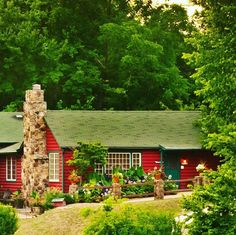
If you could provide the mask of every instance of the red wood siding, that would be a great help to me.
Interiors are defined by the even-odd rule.
[[[155,166],[159,168],[160,166],[160,164],[155,163],[155,161],[159,161],[160,163],[160,152],[157,150],[143,150],[142,153],[142,166],[145,172],[149,171],[147,170],[152,170]]]
[[[46,133],[46,142],[47,154],[49,154],[51,152],[59,152],[60,156],[60,174],[59,178],[60,178],[59,182],[49,182],[49,187],[57,187],[61,189],[62,191],[62,183],[63,179],[62,172],[63,174],[62,165],[62,150],[58,144],[53,134],[49,128],[47,128]]]
[[[199,174],[196,170],[196,166],[200,163],[205,163],[208,169],[211,169],[216,170],[218,165],[219,165],[219,160],[217,157],[213,156],[213,154],[207,151],[196,151],[192,152],[188,151],[190,152],[183,152],[179,155],[181,155],[181,158],[186,158],[188,161],[188,165],[182,166],[185,168],[180,170],[180,178],[183,179],[188,179],[193,178]],[[181,183],[180,187],[183,188],[187,188],[187,185],[190,183],[188,182],[184,183]]]
[[[68,165],[67,162],[67,161],[71,159],[72,157],[73,152],[69,150],[66,150],[64,153],[64,192],[68,192],[69,190],[69,186],[71,183],[68,179],[69,176],[71,172],[74,168],[73,167]]]
[[[16,181],[6,181],[6,156],[0,156],[0,191],[6,191],[4,190],[9,189],[13,192],[18,190],[19,188],[20,190],[22,185],[21,180],[21,156],[16,156],[17,160],[17,170]],[[8,156],[10,156],[9,154]]]
[[[145,172],[146,172],[156,166],[160,168],[160,164],[155,163],[155,161],[160,161],[160,152],[157,150],[146,150],[142,151],[142,166]],[[71,171],[73,170],[73,167],[67,165],[69,164],[65,163],[70,159],[71,159],[73,152],[68,150],[64,152],[64,191],[68,193],[70,182],[68,179],[69,176]]]

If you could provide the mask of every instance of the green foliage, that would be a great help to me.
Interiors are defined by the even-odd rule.
[[[116,79],[108,81],[112,89],[108,90],[113,93],[112,102],[110,99],[107,101],[119,109],[155,109],[178,108],[177,96],[180,99],[186,96],[187,82],[181,75],[176,65],[176,58],[168,58],[173,54],[167,54],[163,46],[163,42],[166,40],[164,31],[164,27],[161,31],[163,37],[162,39],[156,38],[155,30],[147,25],[141,25],[135,21],[127,21],[129,22],[115,23],[109,23],[101,26],[101,34],[98,38],[103,46],[109,45],[109,50],[105,52],[107,53],[103,59],[106,68],[110,68],[107,72],[111,77],[115,77]],[[172,53],[176,53],[174,47]],[[169,61],[166,63],[162,61]]]
[[[191,212],[187,217],[187,220],[193,219],[193,222],[185,226],[189,227],[189,234],[197,235],[198,234],[210,234],[214,235],[223,234],[227,234],[232,235],[236,233],[236,176],[235,171],[230,170],[227,165],[223,165],[219,172],[210,172],[207,177],[211,180],[211,184],[200,186],[194,190],[192,195],[188,197],[183,201],[183,205],[184,209]]]
[[[106,177],[102,174],[103,175],[96,173],[98,172],[93,172],[88,175],[87,179],[89,182],[94,181],[96,185],[97,184],[104,186],[111,186],[112,182],[111,181],[108,177]]]
[[[129,168],[127,171],[123,171],[124,180],[127,182],[130,180],[133,181],[139,181],[143,180],[146,175],[146,173],[144,171],[142,166],[138,167],[135,167],[137,168],[133,167]]]
[[[108,149],[105,147],[100,144],[102,143],[86,143],[78,142],[78,148],[74,150],[72,159],[67,161],[68,164],[77,168],[78,174],[78,175],[83,176],[84,176],[87,171],[89,167],[95,167],[96,163],[100,163],[103,165],[107,164],[106,163],[106,159],[108,155]]]
[[[14,209],[10,206],[2,205],[0,203],[0,234],[3,235],[13,235],[16,231],[18,227],[17,223],[18,221],[16,213]]]
[[[177,190],[178,189],[178,185],[174,182],[170,182],[167,180],[166,182],[165,180],[164,187],[165,192],[166,191]]]
[[[53,208],[52,204],[52,200],[56,198],[64,198],[64,193],[59,189],[54,187],[50,187],[52,188],[48,188],[50,189],[46,191],[45,192],[43,196],[44,198],[43,208],[45,209],[49,209]]]
[[[183,8],[177,6],[154,8],[150,1],[138,0],[133,1],[117,0],[111,1],[97,0],[95,4],[85,0],[51,1],[38,0],[34,1],[13,1],[1,1],[0,6],[1,21],[0,26],[0,63],[1,67],[0,76],[0,110],[22,109],[22,104],[17,101],[23,99],[23,91],[30,88],[33,83],[41,83],[45,92],[47,102],[49,109],[152,109],[179,108],[179,103],[184,104],[186,100],[189,83],[185,80],[189,73],[188,68],[180,56],[186,45],[183,39],[190,30],[186,12]]]
[[[204,141],[205,148],[213,150],[217,154],[228,160],[235,155],[236,147],[235,137],[236,119],[235,111],[236,109],[236,101],[235,97],[236,89],[236,82],[235,78],[236,74],[235,63],[236,57],[234,49],[236,47],[235,42],[235,24],[232,24],[232,19],[235,14],[235,6],[233,6],[232,1],[221,1],[216,4],[211,0],[206,1],[206,3],[199,1],[205,8],[199,17],[205,29],[195,34],[193,38],[189,39],[189,42],[195,49],[194,53],[185,55],[184,56],[192,66],[196,68],[196,72],[191,76],[196,80],[197,89],[196,94],[202,101],[201,108],[203,112],[203,117],[201,121],[202,130],[206,137]]]
[[[136,186],[135,183],[131,185],[130,185],[127,187],[122,187],[122,194],[125,198],[125,195],[133,195],[138,194],[153,193],[154,191],[154,186],[152,185],[148,185]]]
[[[94,211],[90,208],[81,208],[80,211],[80,215],[84,217],[85,218],[86,218],[92,214],[93,212]]]
[[[119,199],[113,196],[110,196],[106,198],[103,202],[103,210],[108,212],[113,210],[114,206],[120,204],[126,200],[127,199]]]
[[[43,197],[36,191],[32,191],[31,195],[30,193],[30,198],[28,199],[29,205],[35,207],[33,206],[37,207],[40,206],[38,207],[43,207],[44,202],[45,202]]]
[[[65,192],[63,196],[66,203],[67,204],[71,204],[79,201],[77,200],[76,196],[66,193]]]
[[[198,3],[203,6],[203,11],[196,16],[201,30],[193,36],[195,37],[187,40],[194,49],[193,54],[185,54],[184,56],[195,69],[195,73],[192,76],[196,83],[197,88],[196,95],[200,98],[202,103],[200,107],[203,112],[202,118],[200,122],[201,129],[205,136],[203,144],[208,149],[213,151],[217,155],[221,157],[224,163],[218,171],[210,174],[211,184],[195,189],[193,195],[184,202],[184,208],[194,213],[188,218],[193,218],[193,222],[189,226],[190,230],[190,234],[236,234],[236,177],[235,173],[236,167],[235,163],[236,149],[236,117],[235,113],[236,107],[236,101],[235,97],[236,91],[236,82],[235,78],[236,74],[235,64],[236,58],[235,49],[235,25],[235,4],[231,1],[220,1],[208,0],[204,1],[200,0],[194,0]]]
[[[161,235],[180,234],[180,231],[176,224],[173,216],[167,214],[144,210],[144,209],[125,206],[127,207],[122,207],[118,210],[113,210],[109,212],[107,211],[101,211],[95,214],[91,224],[85,229],[85,234],[89,235],[92,234],[98,234],[104,235],[109,234],[124,235],[132,234],[139,235],[147,234],[152,235],[157,234]]]
[[[102,193],[102,189],[96,188],[88,184],[85,184],[83,189],[79,189],[78,192],[78,201],[81,202],[91,203],[92,202],[100,202],[103,198]]]

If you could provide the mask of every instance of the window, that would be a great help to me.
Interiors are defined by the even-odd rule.
[[[136,167],[141,166],[141,153],[137,153],[121,152],[120,153],[116,152],[112,153],[109,153],[107,159],[107,163],[103,168],[101,164],[97,164],[96,167],[95,171],[100,174],[104,173],[108,175],[111,175],[114,168],[119,168],[125,171],[127,171],[131,166]]]
[[[7,157],[6,160],[6,180],[9,181],[16,181],[16,177],[17,177],[16,173],[17,167],[16,169],[17,165],[17,162],[16,157]]]
[[[49,154],[49,181],[52,182],[59,182],[59,153],[54,152],[54,153],[52,152],[50,153]]]

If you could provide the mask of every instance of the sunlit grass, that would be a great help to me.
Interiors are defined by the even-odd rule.
[[[95,210],[102,204],[74,204],[74,205],[62,208],[50,210],[43,214],[35,218],[29,219],[20,219],[20,226],[18,230],[15,234],[18,235],[65,235],[82,235],[84,227],[89,224],[90,217],[85,217],[80,214],[82,208],[87,207],[91,208]],[[172,198],[174,199],[156,200],[148,201],[144,202],[132,203],[133,206],[139,206],[146,209],[155,210],[162,212],[169,212],[177,215],[181,212],[180,202],[180,198]]]

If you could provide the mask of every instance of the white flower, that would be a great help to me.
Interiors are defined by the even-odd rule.
[[[199,171],[203,171],[205,169],[205,165],[202,163],[201,163],[197,165],[196,170]]]
[[[201,211],[206,214],[210,213],[209,212],[209,211],[208,207],[205,208]]]

